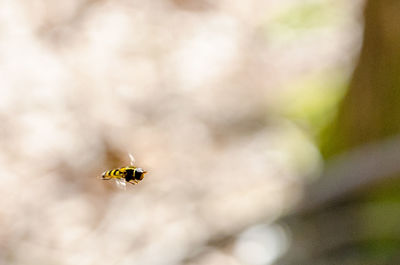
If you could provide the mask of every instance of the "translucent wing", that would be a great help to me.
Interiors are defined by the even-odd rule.
[[[121,189],[126,190],[126,184],[125,179],[115,179],[115,180],[117,187]]]
[[[135,162],[135,159],[132,154],[129,153],[130,162],[131,166],[133,166]]]

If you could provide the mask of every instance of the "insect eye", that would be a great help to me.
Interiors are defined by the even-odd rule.
[[[137,168],[135,171],[135,179],[140,180],[144,179],[143,178],[143,175],[144,171],[140,168]]]

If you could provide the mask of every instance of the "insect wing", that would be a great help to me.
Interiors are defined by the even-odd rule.
[[[126,190],[126,183],[124,179],[115,179],[116,184],[118,188],[125,190]]]
[[[135,159],[132,154],[129,153],[130,162],[131,166],[133,166],[135,162]]]

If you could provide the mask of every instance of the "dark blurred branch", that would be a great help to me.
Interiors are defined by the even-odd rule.
[[[395,176],[400,173],[400,136],[396,136],[376,143],[370,144],[352,150],[336,157],[331,160],[321,178],[315,183],[308,188],[302,205],[299,209],[299,211],[309,210],[320,207],[338,200],[352,193],[378,181]]]

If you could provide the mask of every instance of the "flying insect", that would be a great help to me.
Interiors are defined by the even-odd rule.
[[[130,162],[130,166],[123,167],[115,169],[110,170],[103,172],[100,178],[103,180],[115,180],[116,183],[118,187],[122,189],[126,189],[126,183],[129,183],[134,185],[138,184],[142,179],[143,181],[144,175],[148,172],[141,168],[137,167],[134,166],[135,161],[134,157],[130,154],[129,153]]]

